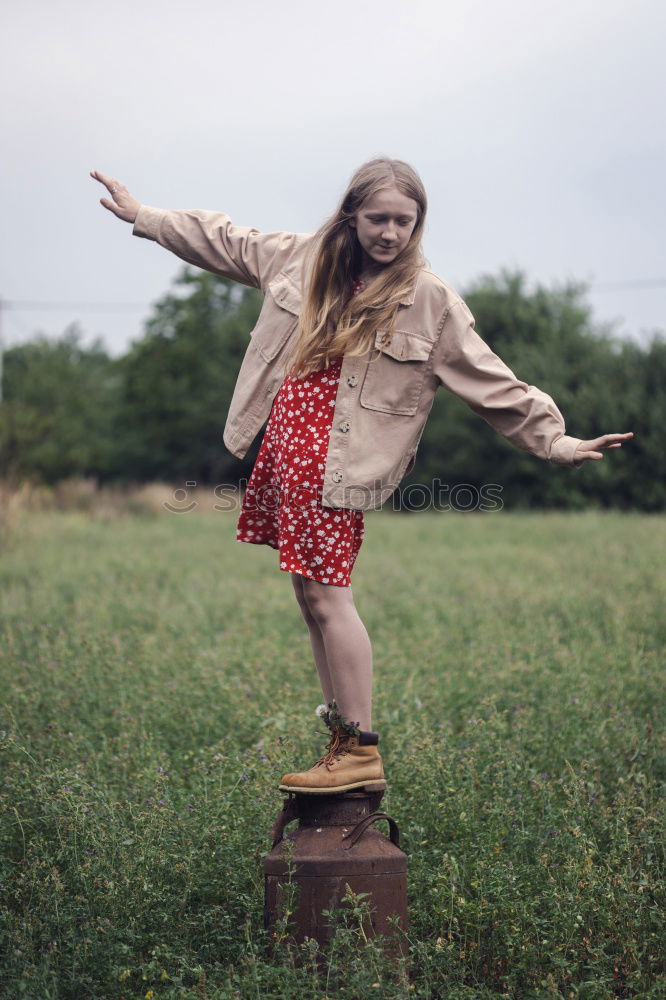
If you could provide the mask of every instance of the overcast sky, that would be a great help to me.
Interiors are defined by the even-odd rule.
[[[312,231],[333,211],[352,171],[377,153],[405,159],[419,169],[431,201],[424,248],[434,270],[461,291],[482,273],[521,267],[531,280],[553,285],[572,278],[595,283],[589,296],[598,321],[617,319],[620,334],[646,340],[650,330],[666,329],[666,224],[665,9],[664,0],[455,0],[339,0],[327,4],[304,0],[189,0],[112,0],[102,5],[91,0],[16,0],[4,6],[2,76],[2,251],[0,271],[4,339],[9,345],[27,340],[37,329],[54,336],[78,319],[88,339],[99,334],[115,355],[140,335],[152,303],[166,291],[182,263],[160,247],[132,236],[131,229],[99,205],[102,187],[88,176],[93,167],[118,177],[141,202],[158,207],[224,209],[236,223],[268,230]]]

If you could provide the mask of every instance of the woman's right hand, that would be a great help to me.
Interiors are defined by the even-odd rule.
[[[105,198],[100,198],[100,203],[119,218],[130,223],[134,223],[141,203],[128,192],[125,186],[118,181],[103,174],[99,171],[94,170],[90,172],[90,176],[104,185],[112,196],[113,202]]]

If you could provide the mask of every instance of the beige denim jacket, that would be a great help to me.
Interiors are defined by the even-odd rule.
[[[380,507],[411,469],[437,388],[444,385],[516,447],[559,465],[579,467],[583,460],[574,461],[574,452],[582,440],[566,435],[563,417],[550,395],[519,380],[474,330],[474,318],[459,295],[431,271],[423,269],[412,292],[402,301],[393,335],[388,344],[385,330],[377,332],[373,349],[363,356],[343,358],[324,473],[322,499],[325,506],[363,510]],[[311,234],[267,233],[234,225],[226,214],[201,210],[162,210],[142,205],[133,227],[134,235],[152,239],[187,262],[261,290],[266,297],[241,366],[222,437],[228,449],[241,459],[269,416],[274,398],[286,373],[287,358],[301,306],[301,275],[305,252],[312,238]]]

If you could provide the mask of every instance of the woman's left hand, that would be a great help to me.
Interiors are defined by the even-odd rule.
[[[620,448],[623,442],[633,437],[633,431],[624,433],[606,434],[594,439],[581,441],[574,454],[574,462],[579,465],[585,460],[599,460],[604,457],[600,449],[605,449]]]

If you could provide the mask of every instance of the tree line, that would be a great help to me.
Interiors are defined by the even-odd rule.
[[[6,351],[0,409],[0,471],[11,483],[27,480],[50,484],[75,476],[94,477],[102,484],[165,481],[178,485],[191,480],[200,485],[234,484],[250,475],[261,434],[243,461],[229,454],[222,441],[222,431],[241,360],[263,300],[260,293],[209,273],[185,267],[154,309],[142,336],[119,358],[110,358],[101,341],[83,347],[81,330],[74,325],[56,340],[40,336]],[[666,419],[666,340],[658,333],[645,346],[615,337],[612,327],[595,324],[582,284],[570,283],[561,288],[528,287],[524,273],[503,271],[497,276],[484,276],[464,293],[482,337],[520,379],[551,394],[564,416],[569,434],[586,440],[607,432],[634,431],[632,442],[577,470],[555,467],[515,448],[445,389],[437,393],[419,448],[416,465],[388,506],[415,509],[424,506],[422,484],[438,483],[442,502],[457,496],[457,509],[475,509],[468,499],[481,496],[493,485],[506,508],[608,508],[662,511],[666,497],[666,451],[663,436]]]

